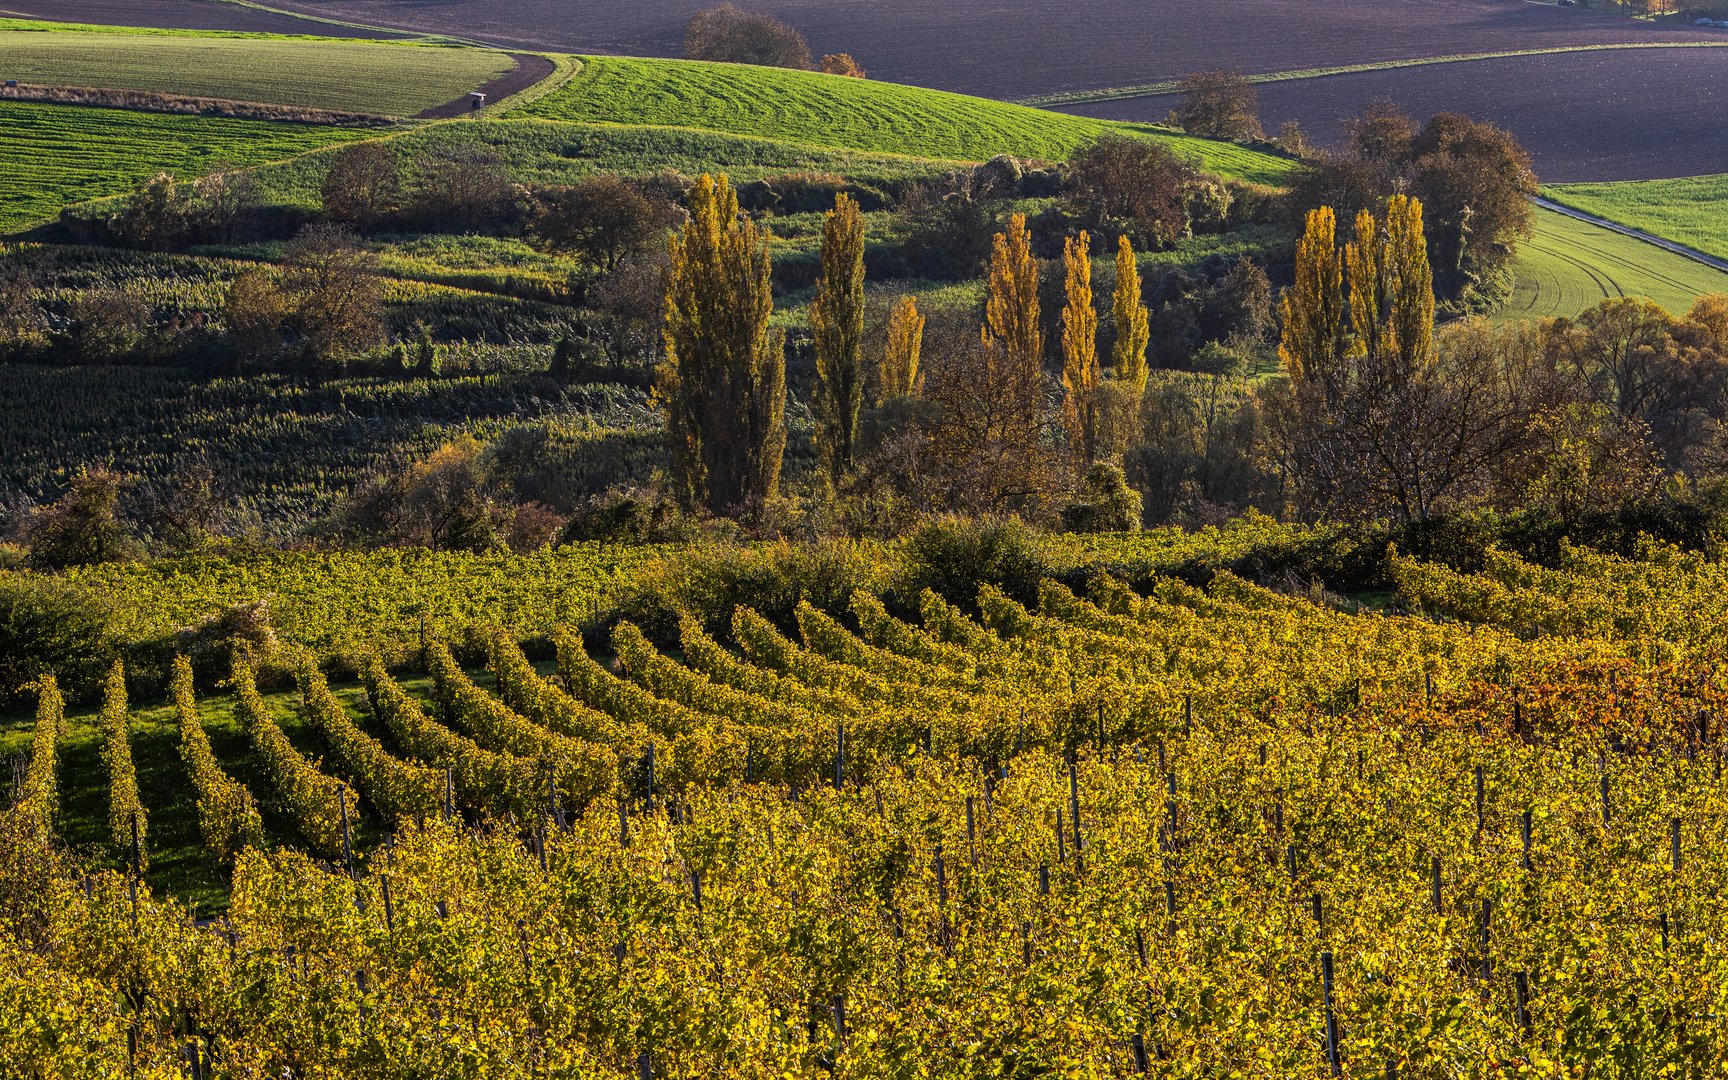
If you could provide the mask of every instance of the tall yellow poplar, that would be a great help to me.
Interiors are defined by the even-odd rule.
[[[757,507],[776,494],[785,446],[785,332],[769,329],[772,312],[770,238],[749,220],[740,218],[737,198],[726,176],[702,175],[691,192],[689,222],[671,242],[667,275],[664,336],[666,355],[657,390],[666,415],[674,467],[688,497],[718,514]]]
[[[914,296],[906,295],[897,302],[891,312],[887,330],[887,342],[879,375],[880,390],[883,398],[910,396],[919,392],[923,379],[920,369],[922,339],[927,319],[919,312]]]
[[[1396,195],[1389,200],[1387,210],[1385,264],[1390,307],[1387,338],[1391,347],[1406,370],[1420,370],[1433,363],[1437,354],[1433,334],[1435,305],[1432,268],[1428,257],[1421,201],[1405,195]]]
[[[1285,292],[1282,303],[1282,335],[1278,353],[1287,372],[1296,380],[1320,379],[1334,372],[1345,350],[1344,329],[1343,267],[1336,244],[1336,216],[1331,207],[1322,207],[1307,214],[1304,234],[1296,247],[1296,282]]]
[[[1355,241],[1344,247],[1344,261],[1348,284],[1348,302],[1352,332],[1347,354],[1353,358],[1380,357],[1384,351],[1386,323],[1384,316],[1386,301],[1384,259],[1386,243],[1378,221],[1369,210],[1358,212],[1355,223]]]
[[[1040,326],[1039,271],[1032,250],[1025,214],[1013,214],[1006,233],[998,233],[995,238],[987,283],[986,313],[983,336],[986,343],[1001,348],[1010,369],[1023,375],[1042,368],[1043,340]]]
[[[1087,464],[1095,460],[1098,404],[1097,396],[1100,374],[1096,343],[1098,324],[1091,283],[1090,236],[1083,230],[1077,239],[1067,238],[1064,249],[1065,289],[1066,304],[1062,313],[1062,331],[1064,410],[1070,441]]]
[[[1116,258],[1116,279],[1113,297],[1113,315],[1115,327],[1115,339],[1112,358],[1114,379],[1131,388],[1135,402],[1143,397],[1149,374],[1147,355],[1149,340],[1149,313],[1142,299],[1142,285],[1133,246],[1125,234],[1119,240]]]
[[[836,483],[853,467],[864,384],[862,354],[865,309],[864,288],[865,224],[856,201],[842,192],[824,221],[821,257],[822,272],[809,313],[818,379],[815,400],[819,444]]]

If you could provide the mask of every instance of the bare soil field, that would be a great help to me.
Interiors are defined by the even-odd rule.
[[[1287,119],[1297,119],[1318,143],[1335,146],[1343,139],[1345,120],[1375,101],[1392,101],[1419,119],[1444,110],[1460,112],[1508,127],[1531,150],[1541,179],[1553,183],[1656,179],[1728,172],[1728,138],[1723,135],[1722,118],[1728,114],[1728,56],[1716,49],[1656,49],[1497,59],[1262,84],[1262,121],[1272,133]],[[1063,111],[1114,119],[1145,121],[1165,118],[1176,100],[1172,95],[1073,106]]]
[[[1644,40],[1724,39],[1724,32],[1658,28],[1610,15],[1511,0],[1223,0],[1199,5],[1181,0],[985,0],[963,3],[922,0],[752,0],[746,7],[777,13],[804,32],[816,52],[850,51],[879,79],[1009,99],[1075,90],[1141,84],[1217,67],[1265,72],[1449,54]],[[463,36],[514,46],[639,55],[678,55],[687,18],[712,0],[279,0],[275,5],[331,17]]]
[[[324,22],[212,0],[0,0],[0,15],[26,16],[55,21],[131,26],[150,26],[159,28],[320,35],[378,39],[399,36],[385,32],[333,26]]]

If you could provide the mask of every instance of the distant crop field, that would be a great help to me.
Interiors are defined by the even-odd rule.
[[[281,40],[183,35],[164,36],[72,31],[0,31],[0,70],[6,78],[28,83],[114,88],[407,117],[456,99],[516,66],[509,55],[487,50],[340,41]]]
[[[572,83],[526,108],[523,114],[557,120],[707,129],[831,147],[932,158],[976,161],[1002,154],[1058,160],[1103,132],[1129,129],[1096,120],[918,88],[784,70],[679,61],[599,58],[588,61]],[[1291,169],[1289,160],[1238,146],[1169,133],[1158,134],[1176,151],[1192,158],[1209,171],[1269,184],[1279,183]]]
[[[1442,111],[1460,112],[1507,127],[1531,150],[1538,174],[1546,181],[1560,183],[1650,179],[1728,172],[1728,139],[1721,134],[1722,117],[1728,114],[1728,50],[1663,48],[1504,58],[1278,82],[1260,86],[1262,118],[1269,131],[1294,118],[1322,145],[1338,146],[1345,138],[1345,121],[1375,102],[1390,101],[1421,118]],[[1071,107],[1075,114],[1129,121],[1151,121],[1165,117],[1176,101],[1174,94]]]
[[[1728,175],[1708,175],[1646,182],[1561,185],[1544,191],[1551,199],[1601,218],[1669,239],[1717,257],[1728,259]]]
[[[1517,285],[1513,300],[1497,315],[1501,321],[1524,318],[1572,316],[1608,297],[1643,296],[1678,314],[1686,311],[1700,294],[1728,292],[1728,274],[1638,240],[1548,211],[1537,211],[1535,235],[1521,247],[1515,266]]]
[[[44,20],[66,20],[109,25],[284,34],[336,34],[349,37],[387,38],[401,36],[390,32],[354,26],[337,27],[324,20],[304,18],[276,10],[240,3],[214,2],[210,0],[6,0],[5,11]]]
[[[817,53],[846,51],[882,79],[1007,99],[1176,78],[1200,69],[1227,67],[1256,72],[1363,63],[1441,54],[1723,35],[1679,25],[1667,30],[1610,14],[1509,0],[1216,0],[1200,4],[1165,0],[1022,0],[976,3],[891,0],[844,4],[829,0],[753,0],[740,6],[775,14],[802,30]],[[685,22],[707,0],[634,0],[625,4],[574,0],[279,0],[271,5],[332,17],[475,37],[500,43],[633,55],[680,55]]]
[[[215,117],[160,114],[111,109],[0,101],[0,176],[0,234],[55,216],[64,205],[123,192],[161,170],[189,176],[225,167],[246,167],[289,157],[324,146],[376,134],[356,129]]]

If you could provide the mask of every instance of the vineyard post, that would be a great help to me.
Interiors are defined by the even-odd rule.
[[[638,1080],[653,1080],[654,1075],[649,1051],[642,1051],[637,1057],[637,1068]]]
[[[1070,805],[1073,833],[1073,839],[1078,871],[1080,854],[1083,847],[1083,839],[1081,827],[1076,766],[1075,762],[1071,760],[1068,767],[1068,775],[1070,794]]]
[[[655,745],[651,742],[647,745],[646,754],[646,773],[647,789],[646,794],[650,810],[653,804],[655,781]]]
[[[1475,804],[1477,819],[1477,833],[1479,838],[1484,830],[1485,824],[1485,774],[1484,767],[1479,764],[1474,768],[1475,791]]]
[[[394,925],[394,917],[392,896],[389,876],[381,877],[381,889],[386,921],[387,932],[393,933]]]
[[[691,876],[693,903],[698,913],[703,913],[701,875],[699,871],[691,870]]]
[[[1659,925],[1663,950],[1666,951],[1669,947],[1670,940],[1669,933],[1670,924],[1668,915],[1665,911],[1659,914]]]
[[[1322,986],[1328,1062],[1330,1073],[1334,1077],[1342,1075],[1337,1026],[1333,1006],[1334,960],[1332,951],[1323,951],[1321,955]]]
[[[1318,931],[1324,932],[1323,906],[1322,893],[1316,892],[1311,896],[1312,918]]]
[[[360,1020],[364,1022],[367,1017],[367,1010],[365,1002],[365,996],[368,992],[368,982],[367,975],[364,969],[359,969],[355,971],[356,987],[359,998],[357,1002]]]
[[[1059,806],[1056,811],[1056,819],[1055,828],[1058,851],[1058,865],[1065,864],[1066,859],[1065,836],[1065,829],[1062,810]]]
[[[343,854],[345,871],[351,879],[355,876],[351,833],[347,797],[347,788],[345,784],[337,784],[337,791],[343,838]]]
[[[1434,681],[1432,672],[1430,671],[1424,674],[1425,682],[1426,704],[1431,706],[1434,698]]]
[[[142,855],[139,816],[136,809],[131,813],[130,830],[131,834],[130,849],[132,871],[134,875],[140,875],[142,871]]]
[[[1293,842],[1292,844],[1287,845],[1286,854],[1287,867],[1289,876],[1293,883],[1297,878],[1297,851],[1296,846]]]
[[[1483,898],[1481,906],[1480,927],[1480,945],[1482,953],[1480,975],[1485,982],[1491,977],[1492,969],[1492,963],[1490,954],[1491,932],[1492,900]]]
[[[452,823],[455,815],[453,793],[453,767],[446,767],[444,779],[444,799],[443,812],[445,823]]]
[[[839,1049],[844,1049],[847,1038],[846,1004],[844,995],[837,994],[832,997],[831,1006]]]
[[[136,876],[129,878],[128,883],[130,902],[130,917],[132,934],[136,935],[138,930],[139,913],[138,880]]]
[[[1434,910],[1437,915],[1443,913],[1442,888],[1442,864],[1440,856],[1434,855],[1431,862],[1431,897]]]
[[[1105,706],[1101,699],[1097,705],[1097,726],[1095,750],[1096,754],[1101,757],[1105,741]]]
[[[1145,1075],[1149,1070],[1149,1063],[1143,1035],[1137,1031],[1131,1037],[1131,1046],[1135,1064],[1135,1072]]]
[[[836,750],[835,761],[834,784],[837,791],[844,787],[845,769],[846,735],[843,720],[836,723]]]
[[[1517,1019],[1521,1031],[1526,1035],[1530,1034],[1531,1024],[1528,1006],[1529,1000],[1529,987],[1527,971],[1521,970],[1514,973],[1516,999]]]
[[[1681,818],[1673,817],[1670,822],[1671,844],[1671,870],[1677,874],[1681,869],[1682,862],[1681,857]]]
[[[1041,864],[1038,869],[1038,882],[1039,892],[1041,896],[1048,896],[1050,892],[1049,869],[1047,864]]]
[[[1520,821],[1522,845],[1522,868],[1527,871],[1532,870],[1531,850],[1532,842],[1532,811],[1527,807],[1522,813]]]
[[[1610,781],[1605,772],[1600,779],[1601,809],[1603,824],[1606,828],[1611,823],[1610,793]]]
[[[968,842],[971,860],[975,866],[978,862],[975,829],[974,800],[972,796],[968,795],[965,800],[965,813]]]

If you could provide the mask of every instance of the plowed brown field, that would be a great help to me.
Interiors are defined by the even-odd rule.
[[[1641,40],[1680,40],[1701,35],[1687,28],[1659,29],[1610,15],[1509,0],[1118,0],[750,0],[740,6],[776,13],[804,31],[816,52],[849,51],[881,79],[1004,98],[1152,82],[1214,67],[1235,67],[1247,72],[1290,70],[1439,55]],[[713,0],[277,0],[276,6],[364,22],[455,34],[511,45],[644,55],[677,55],[689,14]],[[1701,36],[1722,40],[1723,32],[1704,31]]]
[[[1441,111],[1456,111],[1500,124],[1512,130],[1532,153],[1541,179],[1555,183],[1651,179],[1728,172],[1728,135],[1722,124],[1728,113],[1728,49],[1662,49],[1567,54],[1477,61],[1262,84],[1262,119],[1272,132],[1286,119],[1299,119],[1312,138],[1334,146],[1343,138],[1344,121],[1375,101],[1392,101],[1419,118]],[[1115,119],[1148,120],[1166,117],[1175,98],[1162,96],[1076,106],[1064,111]]]

